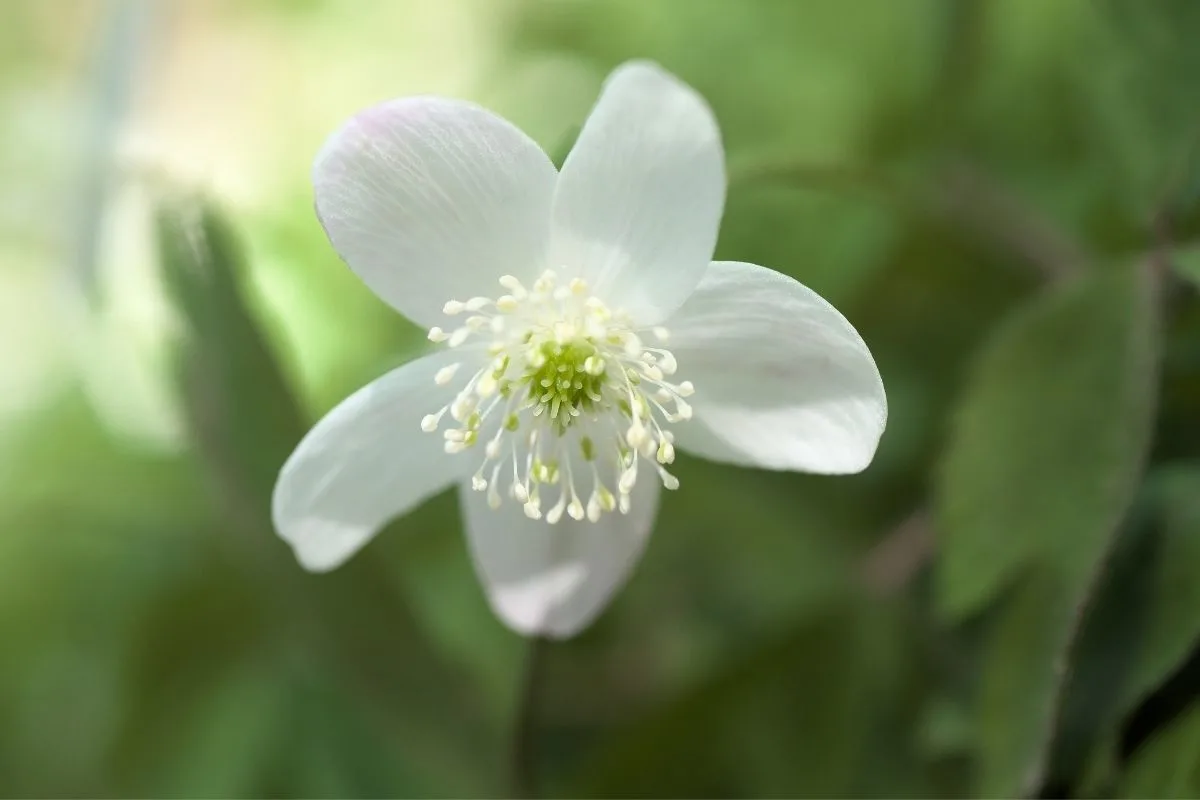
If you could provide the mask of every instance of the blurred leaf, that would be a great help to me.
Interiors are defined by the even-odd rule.
[[[1089,767],[1087,758],[1106,731],[1114,732],[1121,710],[1121,692],[1129,679],[1142,642],[1159,554],[1152,505],[1146,492],[1142,490],[1120,530],[1080,616],[1069,650],[1062,657],[1061,695],[1045,772],[1051,787],[1072,786]],[[1106,766],[1102,763],[1091,763],[1092,771]]]
[[[1178,667],[1200,639],[1200,534],[1200,466],[1190,464],[1165,468],[1155,476],[1153,485],[1159,518],[1157,559],[1143,638],[1134,670],[1123,694],[1122,710],[1127,711]]]
[[[977,793],[984,796],[1014,796],[1036,791],[1045,769],[1081,615],[1090,608],[1088,591],[1134,491],[1152,422],[1158,342],[1155,284],[1149,271],[1129,270],[1093,276],[1053,288],[1013,314],[996,333],[979,360],[961,407],[948,453],[940,468],[936,499],[943,542],[938,585],[941,611],[953,619],[971,615],[1030,568],[994,621],[982,669],[978,717],[980,745]]]
[[[1118,777],[1118,754],[1119,738],[1115,730],[1100,735],[1094,745],[1074,786],[1074,796],[1086,798],[1091,797],[1110,797],[1115,795],[1115,788]]]
[[[1191,150],[1192,164],[1183,184],[1170,187],[1183,193],[1167,207],[1175,227],[1188,227],[1187,203],[1195,187],[1195,145],[1200,116],[1197,111],[1195,82],[1186,78],[1200,70],[1200,54],[1195,46],[1195,32],[1200,24],[1200,6],[1188,0],[1160,0],[1152,4],[1133,0],[1097,0],[1080,31],[1079,46],[1089,56],[1070,63],[1070,76],[1081,100],[1079,112],[1088,122],[1099,151],[1105,154],[1114,202],[1124,206],[1129,217],[1146,219],[1151,208],[1163,202],[1163,186],[1179,183],[1173,178]]]
[[[405,356],[428,346],[425,332],[379,299],[338,256],[313,213],[308,182],[300,186],[287,185],[279,193],[287,200],[270,216],[255,215],[253,225],[240,228],[253,269],[248,270],[250,298],[261,312],[263,333],[277,354],[302,407],[319,412],[329,409],[358,387],[406,361]]]
[[[1189,248],[1175,251],[1172,255],[1170,263],[1178,276],[1190,282],[1200,290],[1200,248]]]
[[[180,388],[193,436],[211,471],[228,514],[247,534],[269,527],[268,501],[278,470],[304,431],[302,416],[257,325],[248,312],[242,285],[244,266],[240,246],[222,216],[210,204],[198,199],[163,208],[158,215],[158,234],[164,279],[186,325],[179,358]]]
[[[277,741],[273,761],[273,790],[263,796],[368,797],[434,797],[450,794],[449,783],[442,781],[430,781],[427,773],[409,757],[397,757],[397,742],[370,716],[370,710],[352,704],[347,689],[336,677],[305,670],[289,687],[286,719],[290,735]]]
[[[208,685],[195,687],[187,705],[159,709],[164,717],[153,733],[143,730],[143,743],[154,747],[149,752],[143,751],[135,769],[131,795],[163,797],[230,797],[259,792],[272,766],[273,747],[287,736],[285,710],[290,699],[287,682],[266,664],[245,665],[230,664],[226,675]]]
[[[1065,679],[1048,774],[1053,787],[1091,787],[1088,794],[1107,794],[1104,782],[1114,776],[1118,725],[1148,693],[1168,678],[1183,662],[1200,636],[1200,621],[1195,612],[1200,603],[1200,470],[1187,464],[1152,472],[1123,528],[1094,591],[1064,663]]]
[[[114,768],[129,792],[137,794],[164,794],[181,784],[190,785],[189,793],[211,796],[226,794],[219,787],[236,791],[239,783],[223,784],[218,776],[212,776],[215,782],[205,788],[202,775],[191,775],[185,782],[180,770],[186,770],[191,751],[210,735],[208,728],[229,709],[222,705],[227,690],[238,693],[236,674],[246,660],[268,637],[257,598],[237,573],[202,550],[191,548],[170,573],[172,582],[143,612],[132,637],[125,670],[128,696],[112,755]],[[243,756],[262,759],[265,754],[256,750]]]
[[[234,536],[231,558],[254,581],[265,581],[269,588],[257,596],[266,604],[269,632],[328,660],[360,695],[375,723],[402,744],[408,766],[453,793],[480,793],[490,776],[494,731],[476,721],[474,689],[438,657],[374,551],[369,549],[335,572],[317,576],[304,573],[272,530],[270,500],[277,472],[307,427],[242,292],[242,252],[230,225],[215,208],[199,197],[165,206],[159,214],[159,241],[165,278],[187,326],[182,341],[179,368],[191,434],[213,478],[213,488]],[[222,591],[218,581],[208,591]]]
[[[806,623],[785,638],[759,646],[749,655],[631,725],[610,732],[608,740],[569,791],[583,796],[724,796],[737,786],[754,795],[839,796],[852,793],[869,730],[874,662],[870,627],[854,609],[842,607]]]
[[[1129,798],[1192,798],[1200,796],[1200,706],[1194,705],[1142,746],[1136,753],[1121,786],[1119,796]]]
[[[1061,660],[1070,640],[1074,609],[1071,596],[1057,576],[1047,572],[1029,576],[1007,601],[985,647],[977,714],[979,760],[974,795],[982,797],[1012,797],[1028,795],[1039,780],[1041,754],[1049,742],[1059,687]]]
[[[1153,410],[1158,347],[1154,282],[1148,272],[1133,269],[1095,275],[1052,289],[1018,310],[997,330],[981,355],[967,386],[939,472],[934,499],[942,545],[938,574],[939,601],[943,614],[957,620],[981,609],[1029,563],[1041,559],[1052,561],[1075,590],[1092,572],[1131,498],[1149,436]]]

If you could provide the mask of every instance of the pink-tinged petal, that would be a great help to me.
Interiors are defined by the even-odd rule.
[[[497,295],[496,280],[505,273],[528,279],[543,269],[556,169],[538,145],[513,125],[484,109],[465,101],[428,97],[393,100],[360,112],[330,137],[314,161],[313,174],[317,213],[335,249],[372,290],[410,319],[428,327],[439,323],[446,300]]]

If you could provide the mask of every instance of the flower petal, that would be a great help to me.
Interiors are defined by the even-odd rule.
[[[706,102],[692,89],[653,63],[637,61],[620,66],[609,78],[562,170],[554,200],[551,262],[590,281],[598,295],[644,324],[653,324],[677,309],[700,281],[712,257],[725,198],[724,154],[716,121]]]
[[[628,578],[645,545],[655,519],[661,487],[655,475],[645,475],[634,486],[629,514],[605,513],[598,522],[578,521],[565,517],[555,525],[525,517],[520,504],[508,499],[497,509],[489,508],[484,494],[464,486],[461,491],[465,528],[475,567],[494,612],[511,628],[524,635],[565,638],[576,634],[594,620]]]
[[[824,299],[792,278],[759,266],[737,262],[714,262],[698,289],[669,324],[670,348],[679,363],[679,377],[694,383],[693,420],[673,427],[679,446],[703,457],[745,466],[830,474],[861,472],[871,462],[887,419],[887,403],[881,377],[866,345],[850,323]]]
[[[274,489],[272,513],[276,530],[294,549],[300,563],[311,571],[333,570],[361,548],[387,522],[458,480],[474,466],[473,459],[445,454],[442,435],[421,431],[421,417],[438,409],[452,397],[452,391],[433,382],[436,371],[470,354],[460,350],[439,352],[399,367],[354,393],[322,418],[299,444],[282,469]]]
[[[393,100],[360,112],[329,138],[314,162],[313,173],[317,212],[335,249],[373,291],[408,317],[424,326],[439,322],[445,301],[496,293],[495,280],[508,272],[522,278],[535,276],[544,259],[556,171],[546,154],[523,132],[491,112],[464,101],[427,97]]]

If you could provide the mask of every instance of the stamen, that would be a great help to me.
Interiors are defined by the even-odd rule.
[[[675,461],[674,437],[668,426],[691,418],[693,408],[683,399],[695,393],[691,382],[670,383],[679,366],[670,350],[644,345],[644,337],[664,343],[670,335],[664,327],[636,328],[625,315],[594,296],[584,278],[560,278],[554,270],[546,269],[528,287],[511,274],[498,278],[504,292],[494,300],[483,296],[448,301],[442,310],[449,316],[470,315],[449,332],[437,326],[429,329],[428,340],[457,348],[471,341],[478,346],[463,351],[463,359],[438,369],[433,378],[438,387],[453,383],[462,364],[475,357],[474,373],[443,408],[421,418],[421,429],[436,432],[447,412],[458,425],[443,431],[444,449],[452,455],[473,449],[482,441],[482,459],[470,480],[472,490],[486,492],[488,506],[495,508],[503,504],[502,480],[508,484],[506,493],[523,506],[525,515],[554,525],[563,519],[598,521],[606,513],[628,513],[639,474],[652,467],[665,489],[677,489],[679,480],[664,468]],[[586,464],[591,473],[591,488],[584,501],[575,483],[576,468]],[[542,492],[558,494],[544,511]],[[638,469],[643,458],[650,467]]]
[[[434,380],[437,385],[446,385],[452,380],[460,365],[459,363],[453,363],[437,371]]]

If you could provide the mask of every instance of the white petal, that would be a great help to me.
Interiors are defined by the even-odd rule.
[[[391,101],[360,112],[329,138],[314,162],[313,173],[317,212],[335,249],[375,293],[411,319],[428,327],[442,320],[443,303],[451,299],[465,300],[476,295],[495,296],[497,279],[506,272],[524,278],[536,275],[544,259],[556,170],[544,152],[530,138],[508,122],[473,104],[450,99],[418,97]]]
[[[679,446],[710,459],[761,468],[835,474],[861,472],[871,461],[887,421],[887,402],[880,374],[865,343],[847,320],[819,295],[787,276],[759,266],[737,262],[714,262],[694,295],[668,324],[671,334],[670,347],[679,364],[677,377],[694,383],[693,420],[673,426]]]
[[[526,517],[520,504],[508,498],[498,510],[489,507],[483,492],[472,491],[468,485],[461,489],[465,529],[475,566],[493,610],[509,627],[521,634],[563,638],[576,634],[596,618],[619,588],[626,582],[646,543],[656,515],[661,486],[651,470],[646,470],[633,488],[630,513],[606,512],[598,522],[577,521],[565,516],[556,525]]]
[[[640,323],[653,324],[677,309],[700,281],[712,257],[725,198],[724,154],[716,121],[706,102],[692,89],[651,62],[630,62],[618,68],[609,78],[562,170],[555,198],[551,256],[554,267],[585,277],[605,301],[632,314]]]
[[[364,387],[335,407],[306,435],[281,470],[273,495],[273,518],[278,534],[292,545],[300,562],[308,570],[325,571],[339,566],[365,544],[386,523],[459,479],[476,465],[468,454],[449,455],[444,452],[442,435],[421,431],[421,419],[450,401],[456,388],[435,385],[434,374],[447,364],[471,354],[460,351],[444,351],[406,364]]]

